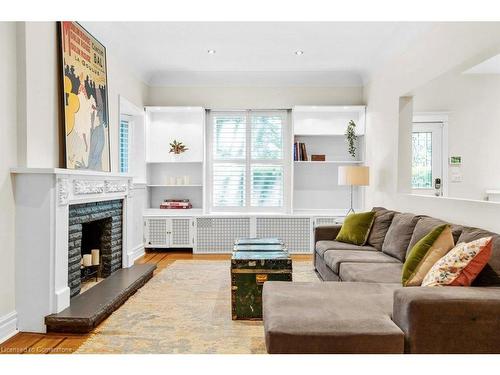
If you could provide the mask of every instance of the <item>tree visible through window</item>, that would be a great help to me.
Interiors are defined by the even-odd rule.
[[[120,121],[119,134],[119,160],[120,172],[125,173],[129,173],[129,121],[123,119]]]
[[[278,111],[265,112],[254,111],[220,113],[215,111],[212,115],[213,152],[212,175],[212,207],[217,208],[260,208],[264,207],[277,208],[283,207],[284,183],[284,162],[283,137],[286,112]]]
[[[412,188],[417,189],[427,189],[432,188],[432,132],[412,132]]]

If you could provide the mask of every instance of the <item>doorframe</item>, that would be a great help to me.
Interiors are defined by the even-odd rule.
[[[412,133],[413,131],[413,123],[419,123],[423,124],[428,123],[442,123],[442,128],[441,147],[442,153],[442,197],[448,197],[449,177],[449,166],[448,161],[449,157],[448,146],[448,140],[449,112],[416,112],[413,114],[412,125]]]

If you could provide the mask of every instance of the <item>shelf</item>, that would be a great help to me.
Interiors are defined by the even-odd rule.
[[[363,161],[334,161],[329,160],[325,161],[294,161],[294,163],[299,164],[361,164],[365,162]]]
[[[203,214],[203,209],[199,208],[185,209],[164,209],[154,208],[144,209],[143,215],[148,217],[155,216],[199,216]]]
[[[202,161],[147,161],[146,164],[169,164],[186,163],[201,164],[204,162]]]
[[[183,185],[179,184],[174,185],[166,184],[149,184],[146,186],[151,187],[200,187],[204,186],[200,184],[187,184]]]
[[[328,133],[296,133],[295,132],[294,137],[340,137],[344,138],[346,137],[345,133],[334,133],[336,134]],[[362,137],[365,135],[363,134],[356,134],[357,137]]]

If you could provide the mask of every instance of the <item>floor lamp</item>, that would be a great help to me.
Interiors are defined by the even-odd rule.
[[[339,166],[338,171],[338,185],[350,186],[350,208],[347,214],[354,213],[353,204],[353,186],[365,186],[369,185],[369,167],[365,166]]]

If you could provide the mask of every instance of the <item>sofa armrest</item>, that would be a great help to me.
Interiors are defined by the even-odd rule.
[[[398,289],[394,292],[393,321],[401,328],[405,335],[405,352],[414,353],[500,353],[500,288],[484,287],[408,287]]]
[[[319,226],[315,228],[314,235],[314,242],[316,245],[316,242],[324,240],[334,240],[339,232],[342,226],[343,225],[333,225],[329,226]]]

